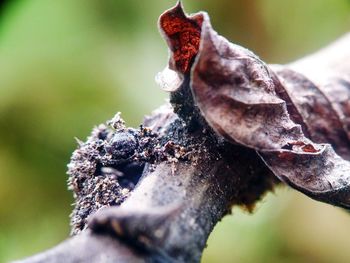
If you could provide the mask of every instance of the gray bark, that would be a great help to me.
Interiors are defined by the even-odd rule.
[[[88,218],[88,228],[81,233],[68,239],[52,249],[24,260],[15,261],[25,263],[54,262],[199,262],[208,237],[213,228],[220,219],[230,211],[232,205],[240,205],[252,210],[254,203],[262,197],[265,192],[272,189],[276,181],[254,150],[231,144],[216,135],[205,123],[192,103],[191,95],[180,97],[184,99],[179,117],[164,108],[144,124],[158,133],[160,138],[172,138],[173,144],[183,146],[189,158],[174,157],[147,164],[142,176],[134,189],[121,205],[99,210]],[[287,66],[303,74],[319,85],[329,85],[335,77],[348,78],[350,70],[350,35],[348,34],[331,46]],[[180,100],[173,98],[173,104],[179,107]],[[187,114],[185,121],[180,118]],[[189,85],[187,81],[182,85]]]

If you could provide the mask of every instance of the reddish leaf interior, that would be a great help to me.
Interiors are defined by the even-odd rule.
[[[182,8],[180,2],[175,7],[167,11],[160,17],[159,24],[161,29],[164,33],[166,37],[167,42],[172,53],[172,61],[174,69],[182,73],[188,73],[190,70],[191,64],[199,49],[201,34],[201,28],[203,20],[203,15],[199,14],[191,16],[186,16]]]

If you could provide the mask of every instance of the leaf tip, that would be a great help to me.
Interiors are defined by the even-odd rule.
[[[203,19],[203,15],[200,13],[189,16],[184,13],[181,1],[178,1],[174,7],[164,12],[160,17],[158,22],[160,31],[165,39],[171,52],[171,55],[169,63],[169,68],[183,74],[189,73],[193,60],[198,52],[201,38],[201,30]]]

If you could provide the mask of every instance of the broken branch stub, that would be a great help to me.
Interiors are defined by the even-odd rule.
[[[279,66],[271,67],[267,65],[249,50],[231,43],[212,29],[208,15],[203,12],[190,16],[185,15],[180,3],[168,11],[160,17],[160,27],[171,52],[169,68],[173,70],[183,79],[183,75],[188,77],[189,85],[175,86],[170,91],[175,94],[185,88],[191,89],[194,100],[205,120],[217,133],[231,142],[256,150],[270,170],[283,182],[315,199],[345,208],[350,208],[350,151],[348,102],[337,98],[331,91],[325,92],[305,76],[285,67]],[[349,95],[349,86],[338,83],[336,91]],[[200,39],[196,38],[200,32]]]

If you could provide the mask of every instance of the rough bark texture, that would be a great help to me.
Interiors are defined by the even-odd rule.
[[[228,63],[216,63],[212,56],[209,62],[204,61],[211,48],[203,39],[222,38],[207,31],[209,24],[206,13],[200,13],[188,18],[178,6],[161,16],[160,25],[172,53],[168,68],[159,78],[162,85],[170,92],[170,105],[163,106],[146,119],[139,129],[126,128],[118,115],[106,124],[96,127],[86,142],[79,142],[79,148],[74,152],[69,169],[69,183],[76,199],[76,206],[72,214],[72,237],[52,249],[19,262],[31,263],[44,262],[199,262],[208,237],[216,223],[229,212],[233,205],[240,205],[250,210],[266,191],[271,190],[277,182],[275,175],[314,198],[347,207],[348,192],[345,187],[342,193],[335,192],[324,197],[305,191],[308,179],[298,174],[292,178],[300,180],[301,187],[281,176],[294,164],[295,158],[310,158],[297,164],[309,164],[314,155],[298,155],[299,151],[305,153],[319,153],[317,142],[328,141],[343,159],[348,159],[349,149],[345,143],[349,138],[350,92],[348,76],[350,72],[350,35],[316,54],[286,66],[267,66],[253,54],[235,45],[231,53],[232,44],[221,43],[219,47],[227,53],[218,54],[226,59],[249,54],[249,58],[256,62],[253,66],[262,67],[271,79],[263,80],[266,75],[258,76],[251,73],[257,70],[235,63],[236,78],[228,78],[231,82],[223,83],[218,76],[233,66]],[[270,117],[274,114],[285,116],[281,125],[299,125],[293,131],[298,143],[292,144],[287,140],[282,143],[276,127],[270,127],[277,134],[273,137],[269,136],[265,140],[250,137],[249,131],[241,135],[230,128],[239,125],[238,119],[223,125],[220,121],[238,117],[228,110],[222,119],[210,118],[216,109],[215,100],[206,102],[203,90],[211,80],[212,68],[218,70],[214,79],[217,87],[233,85],[237,87],[250,80],[263,84],[264,89],[256,89],[278,109],[271,111]],[[317,107],[317,103],[327,106],[324,114],[336,131],[328,133],[317,132],[325,125],[316,121],[320,119],[317,111],[310,115],[310,109]],[[320,158],[340,158],[330,147],[321,153],[332,156]],[[303,101],[313,96],[321,100],[313,100],[311,105]],[[245,103],[251,103],[250,97],[244,94]],[[315,162],[314,170],[320,170],[320,166]],[[207,67],[208,63],[223,68]],[[209,49],[197,56],[199,50]],[[238,94],[229,94],[231,100]],[[278,158],[285,159],[282,166]],[[175,26],[184,22],[186,26]],[[230,109],[234,108],[229,100]],[[309,141],[310,136],[316,143]],[[175,16],[176,23],[171,22]],[[205,65],[203,74],[201,66]],[[169,83],[167,77],[172,77]]]
[[[133,247],[126,256],[123,244],[112,242],[124,251],[121,256],[113,253],[111,244],[106,252],[100,251],[102,258],[108,262],[163,262],[198,262],[212,228],[225,214],[229,213],[232,205],[243,205],[249,210],[265,191],[272,189],[274,178],[255,151],[228,143],[218,137],[208,128],[198,124],[189,130],[185,122],[177,117],[169,108],[164,106],[152,117],[144,123],[158,132],[158,139],[152,136],[152,140],[157,140],[157,145],[148,150],[147,160],[154,160],[147,164],[135,188],[125,199],[120,206],[102,200],[92,196],[95,192],[91,190],[89,200],[98,200],[101,206],[113,205],[113,207],[102,209],[88,220],[91,231],[86,230],[51,251],[29,259],[26,262],[58,262],[63,256],[73,262],[78,262],[84,257],[81,253],[75,254],[76,248],[89,251],[84,259],[90,262],[101,262],[99,256],[91,257],[90,245],[95,246],[96,240],[119,239]],[[119,153],[109,158],[103,149],[97,153],[89,147],[96,145],[102,132],[106,135],[106,128],[100,125],[86,143],[82,144],[73,156],[79,155],[82,159],[74,158],[70,169],[76,171],[83,168],[84,179],[79,173],[73,180],[75,184],[80,185],[79,179],[83,179],[83,183],[94,184],[93,178],[104,177],[107,181],[109,177],[95,174],[102,170],[97,162],[104,159],[106,167],[117,169],[119,164],[114,159]],[[87,201],[85,196],[77,200],[77,206],[72,219],[74,234],[85,228],[88,215],[96,210],[96,201]],[[129,135],[129,129],[111,131],[112,136],[105,136],[112,141],[123,132]],[[100,188],[98,195],[110,193]],[[134,256],[135,250],[145,256],[140,258],[139,253]],[[104,147],[111,145],[109,140]],[[104,143],[99,142],[97,149]],[[126,179],[128,174],[120,177]],[[76,192],[81,193],[78,186]],[[95,164],[93,158],[98,159]],[[99,250],[94,247],[92,251]],[[182,149],[178,153],[176,149]],[[91,238],[93,242],[87,242]],[[66,249],[68,254],[64,254]]]

